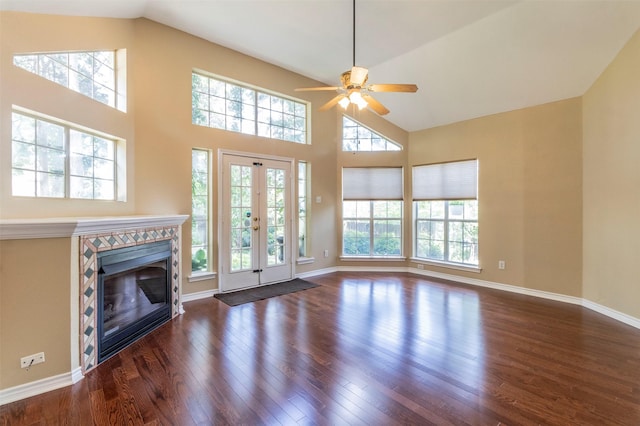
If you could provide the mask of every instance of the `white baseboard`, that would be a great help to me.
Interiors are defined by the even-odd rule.
[[[298,274],[295,274],[296,278],[302,278],[300,279],[309,278],[315,276],[336,272],[339,270],[337,267],[331,267],[329,268],[325,268],[311,271]]]
[[[419,275],[423,275],[471,285],[489,288],[536,297],[573,304],[582,305],[583,299],[577,297],[527,288],[506,284],[454,275],[427,270],[420,270],[416,268],[407,268],[409,272]]]
[[[447,280],[455,282],[494,289],[552,300],[570,304],[579,305],[626,324],[638,329],[640,329],[640,319],[599,304],[583,298],[517,286],[454,275],[427,270],[423,270],[411,267],[377,267],[373,268],[364,266],[350,266],[348,267],[338,267],[337,271],[388,272],[405,272]]]
[[[636,328],[640,330],[640,319],[599,304],[583,298],[582,302],[582,306],[611,318],[619,321]]]
[[[213,290],[207,290],[203,291],[184,294],[182,294],[181,300],[183,303],[202,299],[206,298],[210,298],[214,296],[214,294],[218,293],[217,289]]]
[[[41,394],[47,392],[77,383],[83,377],[80,366],[72,371],[54,376],[27,383],[6,389],[0,390],[0,405],[2,405]]]

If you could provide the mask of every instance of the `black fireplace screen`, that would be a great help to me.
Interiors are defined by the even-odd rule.
[[[98,362],[105,360],[123,348],[151,331],[171,318],[171,241],[163,241],[144,245],[118,249],[100,253],[98,257],[99,274],[98,287]]]

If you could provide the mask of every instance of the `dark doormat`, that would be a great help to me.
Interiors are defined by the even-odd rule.
[[[297,278],[290,281],[274,284],[243,290],[227,293],[218,293],[213,296],[230,306],[235,306],[260,300],[283,295],[320,286],[316,284]]]

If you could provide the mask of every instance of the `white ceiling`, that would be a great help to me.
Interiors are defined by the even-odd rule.
[[[590,86],[640,26],[640,0],[623,1],[611,0],[430,0],[420,1],[398,0],[357,0],[356,64],[369,68],[369,83],[416,83],[420,89],[417,94],[383,93],[374,95],[392,111],[386,118],[408,132],[496,113],[582,95]],[[145,17],[332,85],[339,84],[338,75],[352,66],[352,0],[0,0],[0,9],[55,14],[130,18]]]

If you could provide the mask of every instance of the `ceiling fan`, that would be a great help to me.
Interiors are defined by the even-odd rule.
[[[337,104],[345,108],[352,103],[356,105],[361,109],[368,107],[380,115],[387,115],[390,111],[383,105],[370,95],[374,92],[402,92],[415,93],[418,89],[416,84],[366,84],[368,80],[368,69],[363,67],[355,66],[355,60],[356,56],[355,49],[356,32],[355,27],[356,19],[355,0],[353,0],[353,65],[351,69],[342,73],[340,77],[342,87],[329,86],[302,88],[295,89],[295,91],[337,91],[338,95],[333,98],[318,109],[324,112]]]

